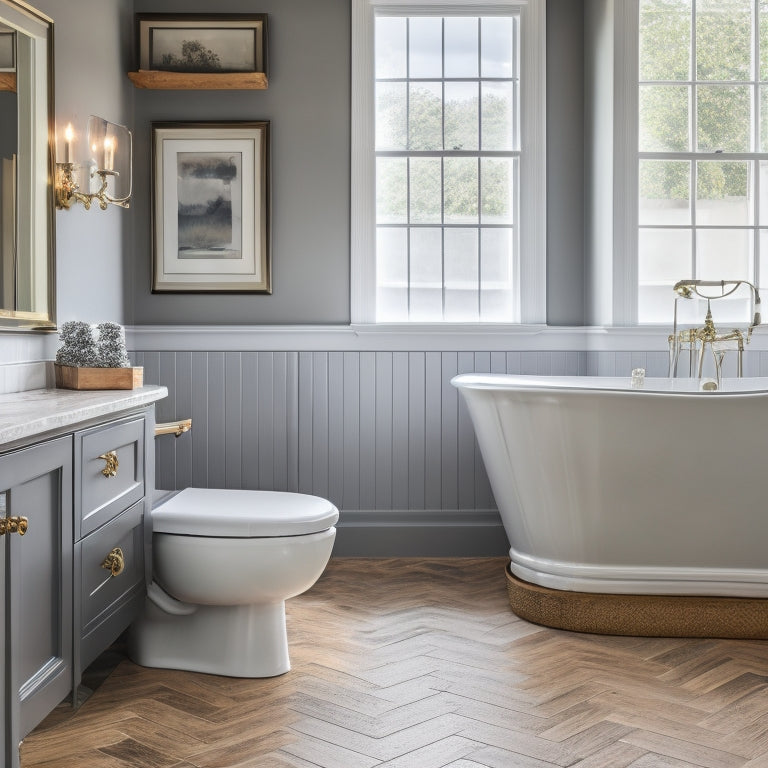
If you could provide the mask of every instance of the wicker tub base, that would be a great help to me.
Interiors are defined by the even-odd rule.
[[[698,637],[752,639],[768,639],[768,600],[755,598],[605,594],[564,591],[534,585],[516,578],[507,567],[506,574],[508,597],[513,612],[525,620],[553,628],[596,634],[660,637]]]

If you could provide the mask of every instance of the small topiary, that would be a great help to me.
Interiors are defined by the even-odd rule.
[[[63,324],[61,329],[60,338],[63,344],[56,352],[56,362],[61,365],[75,367],[93,367],[97,365],[98,357],[98,350],[93,328],[87,323],[80,321],[68,321]]]
[[[124,331],[123,327],[115,323],[106,322],[98,324],[98,367],[113,368],[129,367],[130,363],[127,354]]]

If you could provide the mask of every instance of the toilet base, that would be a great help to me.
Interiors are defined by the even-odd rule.
[[[234,677],[251,678],[272,677],[286,673],[290,668],[285,619],[285,601],[276,603],[222,606],[198,605],[193,612],[185,615],[168,614],[147,598],[143,613],[130,629],[128,640],[128,655],[140,666],[175,669]]]

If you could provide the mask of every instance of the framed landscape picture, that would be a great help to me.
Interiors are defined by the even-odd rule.
[[[153,292],[271,293],[269,139],[269,122],[153,123],[152,128],[153,176]]]
[[[266,51],[267,14],[138,14],[136,18],[138,47],[138,64],[140,70],[193,73],[244,73],[257,72],[266,73],[267,62]]]

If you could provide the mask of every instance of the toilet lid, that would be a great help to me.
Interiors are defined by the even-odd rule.
[[[216,537],[269,537],[303,535],[327,530],[337,522],[339,515],[337,508],[329,501],[316,496],[285,492],[221,489],[187,488],[152,510],[153,528],[155,532]]]

